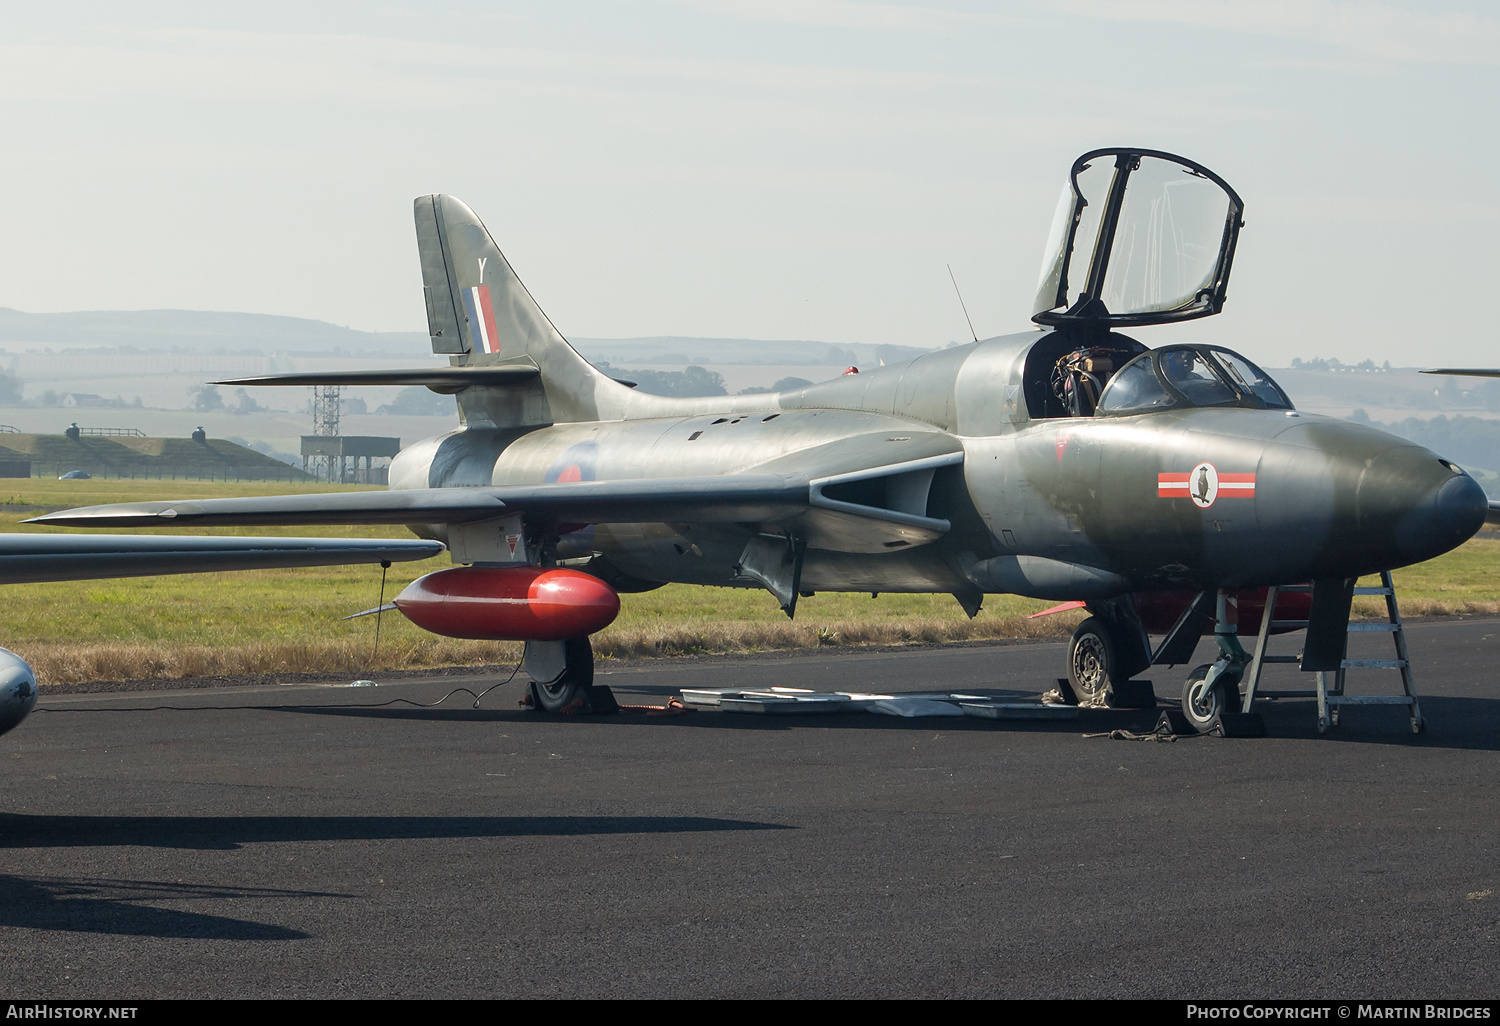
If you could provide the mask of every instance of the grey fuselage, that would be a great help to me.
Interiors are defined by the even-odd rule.
[[[1250,587],[1366,574],[1428,559],[1461,544],[1483,524],[1487,501],[1474,479],[1420,446],[1366,426],[1283,409],[1196,407],[1112,416],[1052,416],[1037,380],[1062,340],[1034,331],[946,349],[910,361],[782,393],[681,400],[647,395],[600,377],[585,410],[546,426],[528,426],[513,411],[548,399],[507,396],[503,410],[485,389],[459,394],[464,427],[403,449],[391,467],[391,488],[425,488],[782,473],[827,476],[925,460],[938,464],[918,490],[885,502],[952,525],[942,534],[822,546],[812,530],[800,579],[804,591],[1013,592],[1045,598],[1102,598],[1131,591]],[[751,587],[738,566],[751,538],[786,533],[787,524],[603,524],[562,533],[555,556],[597,573],[626,591],[669,582]],[[1208,503],[1186,476],[1206,463],[1223,483]],[[418,526],[417,533],[444,539],[442,525]]]

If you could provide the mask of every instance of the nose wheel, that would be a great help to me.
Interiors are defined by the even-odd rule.
[[[1207,680],[1214,668],[1211,664],[1197,667],[1184,683],[1181,702],[1182,714],[1197,733],[1207,733],[1220,725],[1222,717],[1239,711],[1238,675],[1228,672],[1221,672],[1211,681]]]

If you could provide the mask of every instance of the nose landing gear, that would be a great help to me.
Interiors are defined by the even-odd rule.
[[[1227,711],[1238,711],[1240,697],[1237,677],[1231,673],[1218,672],[1214,680],[1208,680],[1219,668],[1217,663],[1198,666],[1184,683],[1181,701],[1182,712],[1191,727],[1199,733],[1206,733],[1221,725],[1222,716]]]
[[[1221,590],[1217,593],[1214,637],[1220,654],[1213,663],[1197,667],[1184,682],[1181,701],[1182,714],[1198,733],[1206,733],[1217,727],[1224,736],[1253,736],[1265,733],[1259,715],[1242,711],[1239,683],[1252,658],[1239,643],[1237,623],[1232,613],[1227,591]]]

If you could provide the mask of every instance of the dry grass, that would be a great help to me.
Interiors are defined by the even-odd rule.
[[[32,665],[43,685],[118,680],[153,680],[227,676],[270,676],[307,673],[368,673],[371,669],[372,648],[368,643],[343,640],[324,642],[281,643],[267,642],[227,646],[97,643],[41,643],[16,647],[16,652]],[[521,649],[520,643],[467,642],[437,637],[382,647],[377,658],[381,669],[411,669],[458,665],[486,665],[517,662]]]
[[[928,644],[971,640],[1067,637],[1082,617],[1077,611],[1033,620],[1018,616],[1001,618],[923,617],[869,620],[753,622],[731,621],[683,623],[661,622],[646,626],[614,626],[594,638],[595,652],[607,658],[804,649],[837,646]]]
[[[1481,599],[1445,599],[1426,597],[1410,597],[1404,594],[1398,594],[1400,612],[1403,619],[1428,616],[1451,616],[1492,615],[1500,613],[1500,601]],[[1387,613],[1383,599],[1360,596],[1355,599],[1352,614],[1355,619],[1385,619]],[[1366,584],[1379,585],[1377,580],[1360,582]]]
[[[280,642],[266,641],[222,646],[163,644],[36,642],[16,646],[15,650],[32,665],[43,685],[118,680],[160,680],[224,676],[270,676],[309,673],[370,673],[374,667],[385,671],[453,666],[502,665],[520,660],[520,643],[464,641],[427,635],[383,641],[377,655],[368,640]],[[925,644],[965,640],[1067,637],[1081,617],[1076,612],[1033,620],[1022,617],[968,620],[925,617],[888,621],[791,622],[717,621],[613,627],[594,637],[595,654],[604,659],[805,649],[832,646]]]

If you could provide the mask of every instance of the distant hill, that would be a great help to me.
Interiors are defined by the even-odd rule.
[[[426,332],[364,332],[313,319],[263,314],[180,310],[95,311],[32,313],[0,307],[0,346],[83,347],[230,354],[336,355],[417,358],[430,352]],[[861,344],[839,345],[807,340],[768,340],[661,336],[624,339],[569,339],[586,358],[621,365],[681,366],[714,364],[784,366],[876,366],[910,359],[929,350],[910,346]]]
[[[932,350],[913,346],[866,344],[839,345],[809,340],[769,340],[664,336],[623,339],[574,338],[569,340],[579,352],[592,362],[603,360],[617,367],[638,364],[665,366],[755,365],[786,366],[824,365],[842,367],[852,365],[870,367],[909,360]]]
[[[214,437],[198,443],[188,438],[84,437],[74,440],[63,435],[0,433],[0,461],[31,460],[33,475],[54,476],[73,470],[83,470],[96,477],[176,478],[202,480],[265,480],[306,481],[314,479],[294,467],[245,446]]]
[[[331,352],[411,355],[428,352],[428,340],[424,332],[364,332],[312,319],[261,314],[174,310],[116,311],[90,311],[59,313],[31,313],[0,307],[0,343],[60,346],[110,347],[200,352],[327,353]]]

